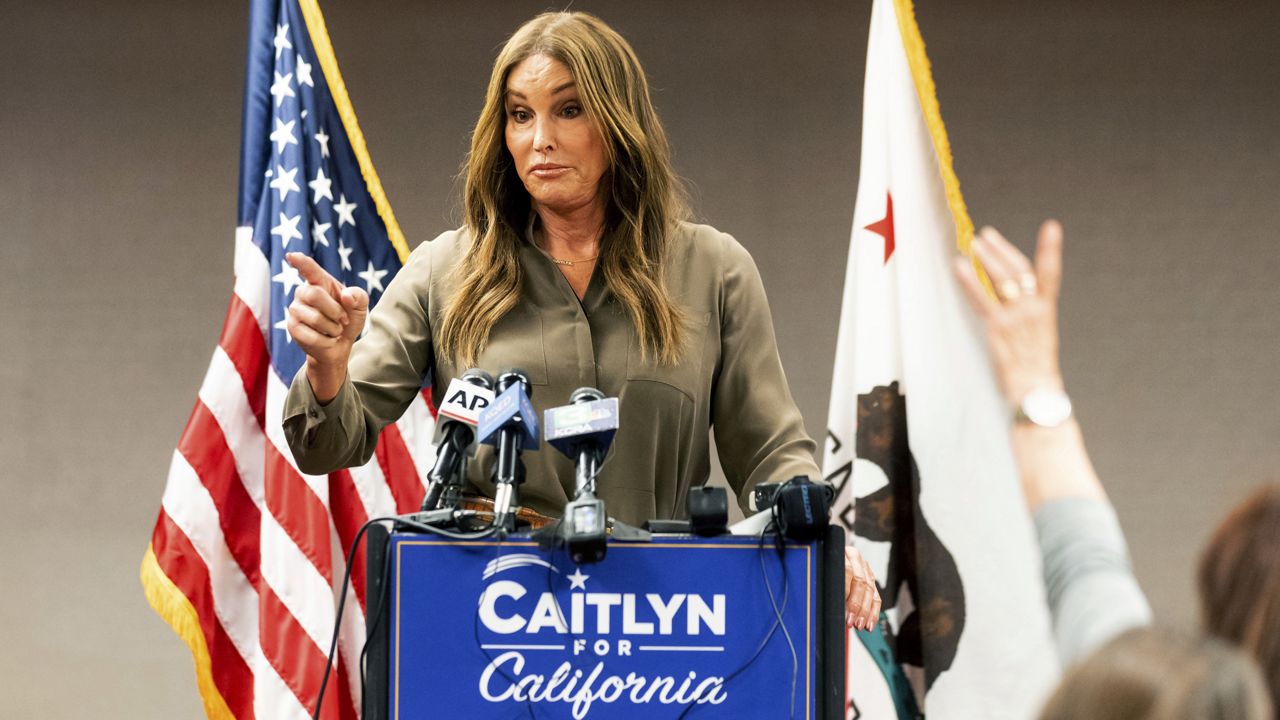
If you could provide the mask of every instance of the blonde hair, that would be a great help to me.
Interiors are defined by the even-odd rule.
[[[1079,663],[1067,673],[1039,716],[1041,720],[1272,720],[1272,708],[1266,687],[1254,661],[1237,649],[1210,637],[1193,637],[1162,629],[1140,628],[1125,632]]]
[[[507,78],[514,67],[533,55],[544,55],[565,64],[574,78],[586,113],[604,140],[609,170],[602,179],[607,197],[605,228],[598,260],[604,281],[628,313],[636,329],[642,356],[654,355],[666,365],[678,361],[686,315],[667,293],[663,270],[673,229],[687,214],[684,192],[672,169],[667,139],[653,106],[644,73],[629,43],[598,18],[582,12],[552,12],[537,16],[518,29],[499,53],[492,71],[483,108],[474,130],[465,170],[464,217],[472,243],[458,270],[461,279],[445,308],[436,341],[438,351],[463,366],[473,365],[488,341],[490,329],[517,304],[523,280],[517,251],[532,206],[505,143]]]

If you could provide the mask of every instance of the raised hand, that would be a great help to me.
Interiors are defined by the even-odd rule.
[[[286,255],[285,260],[297,270],[306,283],[298,288],[288,309],[287,328],[294,341],[308,356],[307,375],[317,400],[326,404],[337,394],[345,377],[352,346],[362,331],[368,314],[369,298],[366,292],[357,287],[345,287],[328,273],[312,258],[302,253],[293,252]]]
[[[1057,304],[1061,280],[1062,226],[1051,219],[1040,227],[1034,268],[1029,260],[993,228],[983,227],[973,238],[973,252],[985,270],[996,293],[994,298],[984,289],[967,257],[956,258],[956,275],[972,307],[985,322],[992,359],[1002,390],[1011,404],[1016,404],[1032,390],[1063,390],[1059,362]]]

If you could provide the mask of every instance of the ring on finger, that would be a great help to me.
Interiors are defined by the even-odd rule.
[[[997,283],[995,287],[997,297],[1004,302],[1009,302],[1017,299],[1022,293],[1022,286],[1018,281],[1011,278],[1005,278]]]
[[[1031,273],[1022,273],[1019,278],[1019,288],[1022,294],[1029,295],[1033,295],[1037,293],[1038,289],[1038,284],[1035,275]]]

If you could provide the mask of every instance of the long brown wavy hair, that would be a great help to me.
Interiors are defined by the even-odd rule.
[[[438,351],[464,367],[473,365],[488,341],[490,329],[518,303],[523,278],[517,255],[532,205],[505,143],[507,79],[514,66],[539,53],[563,63],[574,77],[585,111],[604,141],[609,169],[601,181],[606,184],[607,208],[599,261],[605,283],[627,311],[636,328],[642,357],[656,356],[665,365],[678,361],[686,316],[666,291],[663,270],[673,229],[688,215],[684,191],[671,166],[668,140],[651,101],[647,80],[632,47],[617,33],[595,16],[580,12],[550,12],[529,20],[508,40],[495,61],[482,111],[474,129],[465,169],[464,216],[473,243],[459,266],[460,282],[446,306],[436,340]]]

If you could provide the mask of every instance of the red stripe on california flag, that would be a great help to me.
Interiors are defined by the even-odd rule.
[[[299,549],[329,584],[333,582],[328,511],[306,482],[272,444],[267,442],[265,452],[265,500],[269,511]]]
[[[432,417],[435,418],[438,416],[438,412],[432,398],[432,387],[426,387],[421,390],[420,393],[424,400]]]
[[[251,585],[257,587],[259,580],[260,555],[259,534],[261,519],[260,511],[244,487],[235,464],[235,459],[226,442],[222,429],[204,402],[198,400],[178,445],[178,450],[191,466],[210,495],[217,509],[219,524],[232,555]]]
[[[214,612],[214,601],[208,569],[187,537],[162,508],[152,538],[152,548],[159,567],[190,602],[196,613],[209,655],[213,681],[232,713],[241,720],[253,718],[254,677],[251,670],[230,639]]]
[[[330,507],[334,523],[341,543],[344,556],[350,551],[351,545],[360,528],[368,519],[367,513],[348,470],[340,470],[329,475]],[[351,582],[362,611],[365,609],[366,558],[364,551],[357,551],[354,556],[351,565]]]
[[[250,406],[261,428],[265,421],[265,403],[269,352],[257,321],[250,308],[233,292],[219,344],[231,359],[241,377]]]
[[[419,509],[425,492],[407,446],[397,426],[393,422],[384,427],[374,451],[395,501],[397,513],[408,513]]]
[[[265,657],[308,712],[314,712],[320,686],[327,660],[326,651],[319,648],[266,582],[262,583],[259,590],[261,619],[259,627],[260,640]],[[339,720],[338,703],[324,703],[321,717],[327,720]]]

